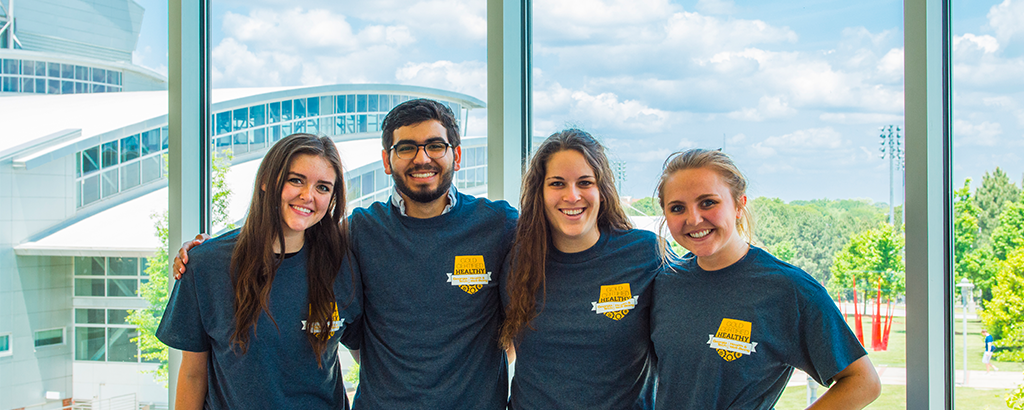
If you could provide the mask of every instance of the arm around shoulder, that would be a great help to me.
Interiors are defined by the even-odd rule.
[[[881,384],[877,373],[868,356],[864,355],[849,365],[833,377],[834,383],[829,390],[807,409],[861,409],[877,399],[881,391]]]

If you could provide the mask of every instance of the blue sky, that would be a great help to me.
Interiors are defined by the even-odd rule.
[[[693,147],[725,148],[751,179],[751,195],[786,199],[861,198],[888,202],[888,161],[879,158],[879,126],[903,123],[903,5],[901,1],[762,0],[758,1],[703,0],[674,2],[663,0],[534,0],[534,135],[547,135],[567,126],[580,126],[604,141],[613,160],[626,162],[627,180],[621,193],[638,197],[651,195],[663,159],[674,150]],[[429,86],[465,93],[486,100],[486,25],[484,1],[450,0],[353,2],[228,0],[213,2],[213,86],[234,87],[344,83],[393,83]],[[1024,177],[1024,53],[1024,0],[982,1],[954,0],[954,78],[955,184],[972,177],[976,188],[983,174],[1000,165],[1018,185]],[[166,73],[166,2],[137,0],[147,10],[135,62]],[[486,112],[474,112],[467,135],[483,135]]]

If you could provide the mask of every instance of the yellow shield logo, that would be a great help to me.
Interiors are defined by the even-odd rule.
[[[750,342],[752,325],[750,322],[726,318],[723,319],[715,335],[709,335],[709,339],[708,343],[711,348],[715,349],[719,356],[727,361],[733,361],[745,355],[749,355],[755,352],[756,342]]]
[[[467,255],[465,256],[455,256],[454,272],[448,274],[448,282],[469,294],[474,294],[481,289],[491,280],[491,273],[486,271],[486,266],[482,255]]]
[[[592,302],[592,310],[614,320],[619,320],[626,316],[630,310],[636,306],[637,298],[631,294],[629,283],[612,285],[602,285],[600,289],[599,302]]]

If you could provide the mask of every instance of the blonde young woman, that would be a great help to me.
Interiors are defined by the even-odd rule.
[[[689,251],[672,270],[658,276],[655,286],[651,336],[658,359],[657,407],[687,409],[772,409],[796,367],[822,384],[832,386],[810,408],[831,409],[860,409],[874,400],[880,393],[880,382],[871,362],[824,288],[805,272],[750,244],[753,228],[747,205],[745,178],[727,155],[719,151],[695,149],[671,155],[667,160],[657,190],[668,228],[676,242]]]

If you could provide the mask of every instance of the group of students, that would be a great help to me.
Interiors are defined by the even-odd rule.
[[[634,229],[621,206],[604,148],[590,134],[574,128],[553,134],[538,147],[523,178],[519,213],[504,201],[491,201],[460,193],[450,184],[461,158],[460,135],[452,111],[435,101],[417,98],[396,106],[382,122],[382,161],[395,186],[390,199],[345,215],[344,179],[337,150],[329,138],[296,133],[274,144],[260,166],[244,227],[200,244],[206,236],[184,245],[173,265],[177,281],[156,336],[183,353],[176,391],[176,408],[349,408],[338,364],[338,343],[344,344],[360,364],[360,379],[352,409],[771,409],[797,367],[830,388],[812,408],[862,408],[879,396],[880,383],[872,364],[823,287],[804,272],[752,245],[753,221],[746,206],[745,179],[728,156],[720,151],[693,149],[668,157],[656,193],[672,238],[690,252],[678,258],[655,233]]]

